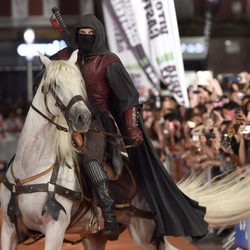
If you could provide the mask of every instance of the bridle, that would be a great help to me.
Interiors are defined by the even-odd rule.
[[[69,102],[67,106],[65,106],[61,100],[56,93],[56,92],[50,84],[48,90],[45,94],[44,88],[44,84],[41,91],[44,95],[44,101],[47,111],[51,114],[52,118],[50,118],[44,114],[39,110],[32,104],[31,105],[32,108],[40,115],[51,123],[56,126],[57,129],[66,132],[72,133],[72,129],[69,114],[71,107],[76,103],[80,101],[83,101],[86,105],[88,107],[91,109],[91,107],[90,103],[87,105],[82,96],[81,95],[77,95],[73,97],[72,98]],[[47,95],[50,91],[55,100],[55,106],[57,106],[61,111],[63,113],[69,128],[64,127],[55,122],[54,121],[54,120],[56,116],[50,110],[47,104]],[[94,128],[90,128],[89,130],[91,130],[96,133],[100,133],[106,136],[114,137],[118,137],[124,139],[129,139],[126,137],[116,133],[112,133]],[[126,145],[125,148],[133,147],[133,145]]]
[[[62,131],[71,133],[73,128],[72,127],[71,123],[71,119],[69,115],[70,111],[70,110],[74,104],[80,101],[84,101],[82,102],[86,103],[81,95],[76,95],[72,97],[67,106],[65,105],[64,104],[58,96],[56,92],[50,83],[47,93],[46,91],[45,93],[44,86],[45,85],[43,85],[41,90],[44,95],[44,98],[45,106],[48,112],[51,114],[52,118],[50,118],[44,114],[39,110],[32,104],[31,105],[32,108],[40,115],[51,123],[55,125],[57,129]],[[47,103],[47,95],[49,92],[51,93],[55,100],[55,106],[57,106],[63,114],[65,118],[69,128],[64,127],[58,124],[53,121],[55,119],[56,115],[53,114],[50,110]]]

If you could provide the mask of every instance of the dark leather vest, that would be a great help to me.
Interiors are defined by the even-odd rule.
[[[101,111],[108,111],[109,109],[109,99],[111,92],[111,90],[107,81],[105,74],[106,67],[110,64],[116,61],[118,61],[118,58],[112,55],[97,55],[99,56],[94,56],[90,57],[88,61],[84,63],[84,64],[81,69],[82,74],[85,82],[87,93],[89,100],[95,104],[100,110]]]
[[[112,63],[119,60],[117,57],[111,54],[107,54],[103,55],[91,56],[88,61],[84,63],[84,65],[81,64],[79,57],[78,58],[77,64],[83,76],[85,82],[88,99],[101,111],[109,111],[109,96],[111,91],[109,85],[105,76],[105,71],[107,66]],[[57,53],[54,59],[62,59],[67,60],[70,55],[69,50],[65,48]]]

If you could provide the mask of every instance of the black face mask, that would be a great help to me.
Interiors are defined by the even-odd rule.
[[[83,55],[87,55],[91,53],[92,51],[92,50],[94,43],[95,39],[95,35],[83,34],[78,34],[77,36],[78,44],[80,51]]]

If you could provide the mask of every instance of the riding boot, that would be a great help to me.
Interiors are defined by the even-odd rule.
[[[119,227],[117,224],[116,218],[112,208],[114,202],[112,198],[111,197],[108,181],[105,181],[95,187],[95,193],[100,207],[101,207],[104,220],[104,230],[103,235],[110,240],[117,240],[119,236]]]
[[[103,236],[107,239],[112,241],[113,240],[117,240],[119,236],[120,230],[119,232],[119,227],[117,223],[115,215],[112,209],[113,204],[114,202],[111,196],[110,188],[109,188],[107,176],[104,170],[102,165],[97,161],[96,160],[92,160],[86,164],[85,169],[86,173],[88,176],[92,186],[98,202],[99,207],[100,206],[104,220],[104,227]]]

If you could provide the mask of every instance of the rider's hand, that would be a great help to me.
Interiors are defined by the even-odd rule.
[[[140,144],[143,140],[143,136],[141,130],[137,127],[133,127],[131,128],[127,128],[127,135],[129,142],[130,143],[136,146]]]

